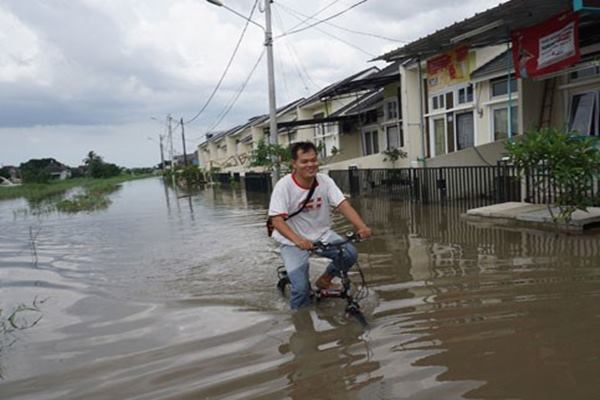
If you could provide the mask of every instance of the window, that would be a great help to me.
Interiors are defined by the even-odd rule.
[[[314,133],[315,136],[323,136],[324,132],[324,128],[323,124],[319,123],[320,124],[315,124],[314,129],[315,130]],[[323,119],[324,117],[324,113],[318,113],[313,115],[313,119],[317,120],[319,119]]]
[[[599,114],[599,107],[598,100],[599,92],[589,92],[572,95],[570,100],[569,129],[571,131],[577,132],[583,135],[598,135],[598,130],[599,126],[598,122]]]
[[[505,104],[505,106],[499,108],[495,108],[492,110],[493,116],[493,125],[494,139],[495,141],[508,138],[508,108]],[[511,111],[511,127],[512,135],[518,135],[518,106],[512,106]]]
[[[377,122],[378,115],[377,114],[377,110],[368,110],[364,115],[364,125],[373,124]]]
[[[441,95],[437,95],[432,97],[432,109],[434,110],[443,109],[445,106],[445,100],[444,102],[445,97],[442,93]]]
[[[379,153],[378,132],[376,129],[371,131],[367,131],[363,132],[363,155],[367,155]]]
[[[397,102],[395,101],[390,101],[387,103],[386,112],[386,120],[397,119],[398,117],[398,113]]]
[[[403,144],[401,138],[399,127],[396,125],[393,125],[386,127],[386,131],[387,147],[388,150],[394,148],[399,148],[403,147]]]
[[[331,133],[335,132],[335,127],[338,125],[335,123],[329,123],[325,125],[326,131],[326,133]]]
[[[474,122],[473,113],[472,111],[464,113],[456,114],[457,142],[457,149],[460,150],[475,146],[474,145]]]
[[[462,88],[458,90],[458,104],[472,103],[473,99],[473,85],[471,84],[466,87]]]
[[[600,66],[591,66],[593,67],[589,67],[574,71],[570,74],[570,79],[573,80],[591,78],[600,75]]]
[[[508,95],[508,87],[507,78],[500,78],[491,81],[492,91],[492,97],[503,96]],[[511,78],[510,84],[511,88],[511,93],[517,92],[517,82],[512,76]]]
[[[434,129],[434,134],[435,154],[436,156],[441,155],[446,153],[445,136],[446,136],[445,129],[445,118],[438,118],[433,120]]]
[[[290,144],[295,142],[297,139],[297,130],[293,130],[288,132],[288,139]]]

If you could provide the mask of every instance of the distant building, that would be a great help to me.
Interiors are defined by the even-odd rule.
[[[67,179],[71,177],[71,169],[67,166],[53,159],[51,159],[46,168],[50,174],[51,178],[54,179],[63,180]]]

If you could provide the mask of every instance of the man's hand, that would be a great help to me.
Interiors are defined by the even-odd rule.
[[[369,227],[365,226],[356,230],[356,233],[359,238],[364,239],[368,238],[368,237],[372,236],[372,231]]]
[[[306,239],[302,238],[295,242],[296,246],[303,250],[311,250],[313,247],[313,243]]]

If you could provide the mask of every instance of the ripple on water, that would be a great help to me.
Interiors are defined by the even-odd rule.
[[[0,353],[1,391],[3,398],[86,399],[105,398],[168,399],[310,399],[317,398],[348,399],[572,398],[594,398],[600,388],[594,369],[600,357],[600,269],[600,240],[594,236],[571,237],[516,229],[480,228],[460,220],[462,209],[400,202],[382,198],[360,198],[351,200],[377,234],[372,240],[358,244],[361,265],[371,290],[363,304],[370,326],[367,331],[344,317],[342,302],[330,301],[297,313],[289,313],[287,302],[276,291],[275,266],[282,264],[272,243],[264,239],[264,201],[238,190],[208,189],[183,199],[163,187],[158,179],[126,184],[106,211],[83,215],[11,219],[12,236],[2,235],[0,250],[0,305],[9,308],[43,298],[41,322],[33,329],[12,335],[13,344]],[[32,261],[30,231],[32,225],[37,231],[37,267]],[[311,280],[326,267],[326,260],[312,261]],[[350,227],[336,216],[336,227],[341,233]],[[0,222],[6,222],[7,205],[0,203]]]

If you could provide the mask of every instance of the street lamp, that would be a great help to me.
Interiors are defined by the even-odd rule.
[[[269,114],[270,118],[269,133],[269,143],[276,146],[278,142],[277,132],[276,105],[274,72],[273,49],[273,43],[271,21],[271,0],[264,0],[265,20],[265,28],[236,11],[225,5],[219,0],[205,0],[216,6],[222,7],[233,13],[258,26],[264,31],[265,37],[264,47],[266,47],[267,55],[268,88],[269,98]],[[280,170],[279,162],[276,156],[272,155],[272,163],[274,167],[271,174],[272,182],[272,187],[279,180]]]

